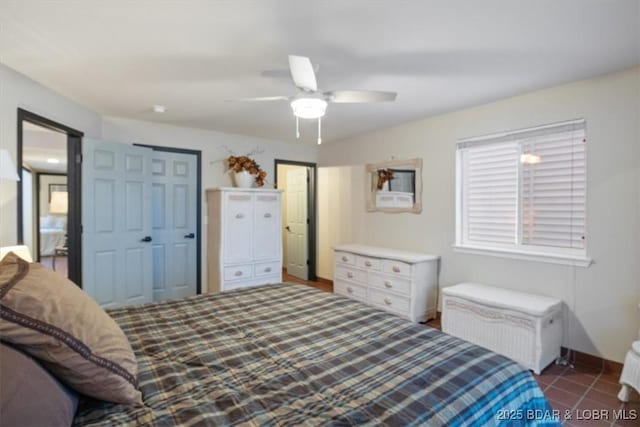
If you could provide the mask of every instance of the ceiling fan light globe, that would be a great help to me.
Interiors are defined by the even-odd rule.
[[[291,106],[294,116],[305,119],[316,119],[324,116],[326,111],[327,103],[325,100],[318,98],[299,98],[291,101]]]

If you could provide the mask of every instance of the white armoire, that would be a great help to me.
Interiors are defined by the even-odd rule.
[[[215,188],[207,190],[208,218],[207,252],[208,282],[208,292],[217,292],[265,284],[278,283],[282,281],[281,190],[246,188]]]

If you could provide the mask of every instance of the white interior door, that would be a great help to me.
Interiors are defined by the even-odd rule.
[[[82,215],[83,289],[102,306],[109,307],[150,302],[152,298],[151,205],[151,149],[124,144],[105,142],[83,138],[82,194]]]
[[[197,159],[196,155],[156,151],[152,152],[152,208],[153,296],[154,301],[187,297],[197,293],[197,185]]]
[[[286,179],[287,185],[286,189],[287,229],[287,273],[304,280],[308,280],[308,214],[307,191],[308,169],[304,167],[288,170]]]

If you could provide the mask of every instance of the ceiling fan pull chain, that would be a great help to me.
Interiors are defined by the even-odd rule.
[[[321,135],[321,117],[319,117],[318,120],[318,136],[317,143],[319,146],[322,142]]]
[[[300,138],[299,125],[299,119],[297,115],[296,118],[296,138],[298,139]]]

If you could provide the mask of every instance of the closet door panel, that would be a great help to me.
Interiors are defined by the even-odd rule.
[[[280,212],[281,204],[279,195],[275,194],[256,194],[254,208],[254,260],[274,259],[281,257],[281,221]]]
[[[225,206],[224,219],[226,227],[224,241],[224,261],[227,263],[233,263],[250,262],[252,258],[253,236],[253,198],[251,194],[235,193],[225,194],[226,201]]]

